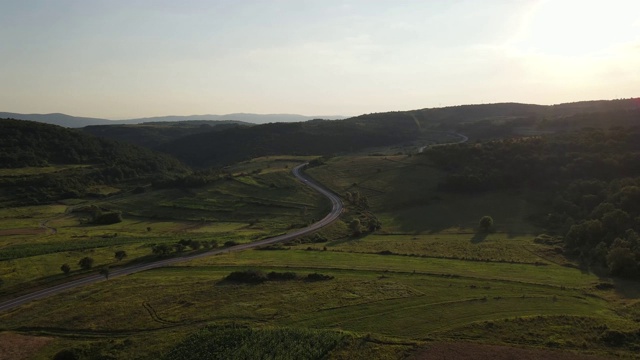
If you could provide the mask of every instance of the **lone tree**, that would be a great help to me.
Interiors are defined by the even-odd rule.
[[[491,216],[483,216],[480,220],[479,225],[481,230],[488,232],[493,226],[494,222]]]
[[[119,261],[120,261],[127,257],[127,255],[126,251],[122,250],[119,250],[115,252],[115,258]]]
[[[89,257],[83,257],[78,263],[79,266],[83,269],[87,270],[91,268],[93,264],[94,261],[93,258]]]
[[[65,263],[66,264],[64,264],[60,267],[61,271],[65,274],[70,274],[68,273],[72,270],[71,269],[69,265]]]

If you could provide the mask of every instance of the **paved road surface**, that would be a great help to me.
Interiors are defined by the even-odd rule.
[[[307,227],[282,235],[254,242],[221,249],[217,249],[202,253],[177,257],[115,269],[110,269],[109,278],[127,275],[142,271],[171,265],[177,263],[218,254],[239,251],[290,240],[313,232],[337,220],[343,210],[343,205],[339,197],[302,173],[302,168],[307,164],[301,164],[292,170],[293,175],[305,184],[328,198],[332,204],[332,209],[330,213],[321,220]],[[67,290],[105,280],[104,276],[98,274],[94,274],[86,277],[70,281],[62,284],[56,285],[0,303],[0,312],[10,310],[34,300],[40,299],[63,292]]]

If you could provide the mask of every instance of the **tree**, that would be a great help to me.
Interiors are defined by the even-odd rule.
[[[170,247],[166,244],[161,244],[153,246],[152,250],[154,254],[162,256],[169,254],[171,251],[171,247]]]
[[[494,223],[494,222],[491,216],[484,216],[480,219],[479,223],[480,229],[484,230],[483,231],[487,232],[493,227]]]
[[[127,255],[126,251],[122,250],[119,250],[115,252],[115,258],[119,261],[120,261],[127,257]]]
[[[65,263],[66,264],[64,264],[60,267],[61,271],[65,274],[70,274],[68,273],[72,270],[71,269],[69,265]]]
[[[82,269],[87,270],[91,268],[94,262],[94,259],[90,257],[83,257],[78,263],[78,264]]]
[[[109,277],[110,271],[108,267],[103,267],[100,271],[99,273],[105,277],[105,279],[108,279]]]
[[[356,218],[357,219],[354,219],[350,222],[349,227],[352,232],[353,237],[354,236],[358,236],[361,235],[361,224],[360,220]]]
[[[637,274],[638,269],[638,265],[636,261],[633,253],[630,249],[621,247],[616,247],[610,250],[606,260],[609,267],[609,271],[611,275],[616,275],[621,276],[632,277]]]

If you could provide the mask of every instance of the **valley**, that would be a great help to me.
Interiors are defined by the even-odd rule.
[[[151,154],[135,145],[111,152],[124,160],[101,163],[103,151],[94,146],[94,160],[56,162],[53,151],[48,161],[0,169],[0,181],[16,190],[0,193],[0,298],[3,304],[33,292],[83,282],[87,284],[24,303],[15,303],[0,310],[0,343],[33,344],[25,358],[48,359],[70,353],[78,359],[162,359],[249,358],[269,353],[270,358],[349,359],[438,359],[457,353],[489,358],[495,353],[556,359],[634,358],[640,345],[640,289],[634,264],[616,250],[637,251],[636,165],[636,129],[612,126],[564,131],[553,128],[563,117],[544,123],[553,132],[533,135],[522,128],[540,128],[517,117],[505,122],[500,112],[439,131],[449,120],[417,119],[421,130],[399,143],[367,139],[347,151],[340,143],[326,154],[290,153],[288,145],[263,150],[269,154],[230,162],[221,167],[170,166],[169,154],[139,161],[158,161],[160,172],[127,177],[126,153]],[[410,134],[417,121],[395,123],[402,113],[386,118],[376,114],[372,120],[350,120],[368,129],[349,136],[367,136],[397,127],[398,140]],[[215,141],[227,133],[242,139],[255,131],[283,142],[288,137],[280,125],[216,131],[200,138]],[[520,122],[519,135],[486,136],[486,130]],[[301,130],[321,139],[327,130],[313,121]],[[332,201],[306,185],[311,181],[335,194]],[[43,182],[51,173],[61,179],[55,184]],[[295,179],[304,162],[304,179]],[[118,177],[117,164],[125,164]],[[6,347],[5,355],[18,350]]]

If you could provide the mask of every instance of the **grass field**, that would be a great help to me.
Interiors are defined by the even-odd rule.
[[[581,270],[561,255],[559,246],[534,243],[534,237],[541,231],[530,224],[527,218],[539,209],[534,194],[500,192],[465,197],[438,193],[437,185],[443,174],[427,165],[419,155],[337,157],[307,172],[339,194],[356,191],[368,198],[371,212],[382,221],[383,229],[357,237],[348,236],[348,222],[360,210],[348,205],[342,220],[320,232],[328,241],[222,254],[104,281],[38,301],[0,315],[0,336],[22,336],[21,343],[34,342],[32,359],[49,359],[64,348],[82,358],[141,359],[244,358],[349,359],[423,359],[473,350],[486,355],[506,348],[554,359],[575,359],[590,355],[601,358],[635,358],[640,347],[640,284],[606,277]],[[123,223],[106,226],[89,226],[81,223],[81,215],[67,213],[67,206],[59,205],[0,210],[0,230],[46,227],[46,233],[0,236],[0,291],[15,292],[22,287],[63,280],[59,265],[67,261],[73,268],[72,277],[81,273],[76,264],[82,256],[94,256],[97,266],[117,266],[113,251],[124,250],[130,255],[124,262],[149,255],[151,244],[187,239],[247,242],[305,224],[324,215],[327,204],[288,175],[293,165],[309,158],[265,157],[227,168],[235,177],[202,188],[150,191],[140,194],[117,194],[94,203],[124,213]],[[295,272],[296,279],[247,284],[224,281],[231,272],[249,269],[268,272]],[[494,233],[477,233],[477,222],[482,215],[491,215],[497,224]],[[323,281],[309,281],[306,276],[316,272],[334,278]]]
[[[339,157],[331,159],[323,166],[309,169],[308,173],[337,193],[343,195],[349,192],[357,192],[367,197],[372,210],[383,223],[383,231],[398,233],[437,233],[448,230],[468,232],[475,231],[479,219],[485,215],[493,216],[498,230],[514,235],[535,233],[540,230],[530,224],[528,217],[540,209],[535,200],[535,194],[528,194],[509,192],[498,192],[470,195],[447,194],[437,191],[437,187],[444,175],[441,171],[431,167],[422,156],[399,156],[377,156]]]
[[[403,255],[418,257],[443,258],[475,261],[506,262],[513,263],[546,264],[550,262],[544,258],[543,254],[553,248],[533,242],[533,237],[529,235],[511,236],[504,233],[479,234],[473,233],[440,233],[436,234],[420,234],[416,235],[394,234],[374,234],[359,238],[353,238],[341,239],[324,243],[297,245],[295,249],[303,249],[310,248],[316,250],[321,250],[325,248],[330,251],[358,253]]]
[[[153,333],[170,329],[197,329],[207,324],[238,323],[255,329],[264,326],[345,331],[360,336],[391,339],[390,346],[411,342],[413,347],[433,339],[473,339],[481,335],[474,326],[488,326],[486,322],[494,322],[497,326],[515,326],[518,322],[504,322],[509,319],[544,319],[551,328],[568,316],[590,323],[591,333],[602,327],[627,331],[637,326],[633,320],[619,313],[617,306],[607,301],[595,287],[601,280],[597,276],[557,265],[537,266],[518,264],[490,264],[457,260],[412,258],[407,257],[292,250],[274,251],[253,251],[225,254],[175,267],[158,269],[107,281],[31,304],[1,317],[4,327],[52,336],[69,333],[88,338],[97,336],[138,337],[121,351],[145,348],[140,342]],[[317,271],[334,276],[333,280],[320,282],[292,281],[277,281],[256,285],[226,283],[221,280],[233,270],[259,267],[265,271],[291,271],[301,275]],[[573,337],[563,334],[565,340],[582,346],[585,332]],[[493,334],[492,341],[499,342],[512,335],[506,330]],[[519,345],[538,345],[525,336]],[[586,350],[607,351],[605,346],[588,346]],[[556,333],[550,329],[546,333],[548,337]],[[83,312],[69,311],[81,307]]]
[[[268,172],[246,175],[240,171],[228,180],[220,180],[208,186],[192,189],[176,189],[154,190],[136,194],[115,192],[107,187],[93,189],[104,194],[115,193],[103,199],[67,201],[61,204],[0,209],[0,297],[48,282],[65,280],[60,267],[65,263],[71,266],[71,275],[82,272],[77,261],[87,256],[94,258],[94,267],[122,265],[140,258],[149,256],[153,245],[163,243],[171,245],[183,239],[214,241],[221,245],[228,241],[239,243],[249,242],[303,226],[323,216],[327,210],[326,200],[297,181],[289,173],[293,164],[298,164],[307,158],[261,158],[250,162],[251,166],[273,167]],[[112,225],[95,225],[89,223],[90,214],[73,211],[87,205],[123,212],[123,221]],[[125,250],[128,256],[123,262],[114,258],[115,251]]]

